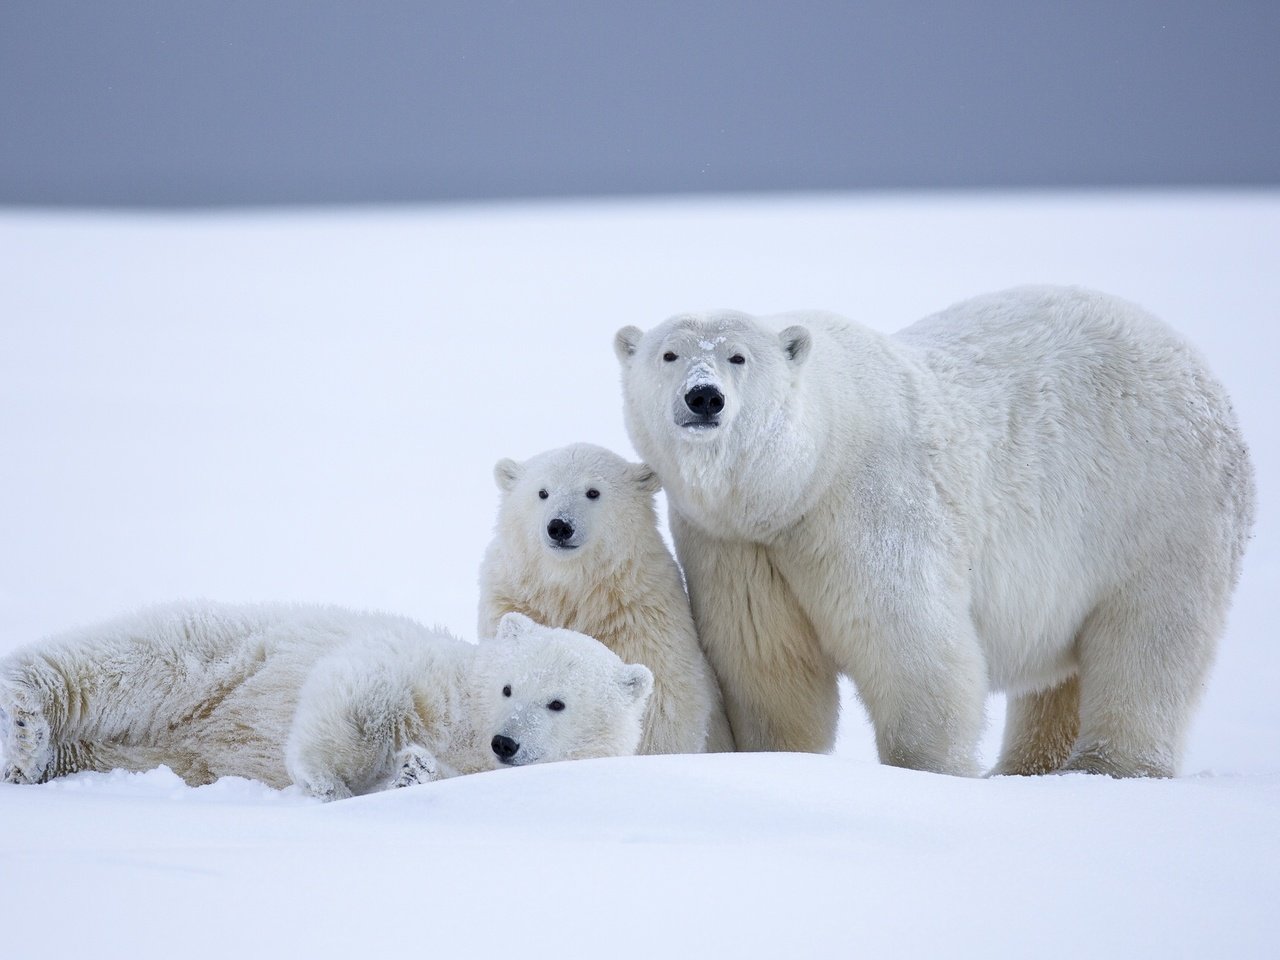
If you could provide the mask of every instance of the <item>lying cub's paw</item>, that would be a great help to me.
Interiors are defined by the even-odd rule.
[[[391,785],[393,789],[428,782],[437,778],[438,766],[436,760],[426,749],[418,746],[411,746],[400,751],[396,756],[395,771]]]

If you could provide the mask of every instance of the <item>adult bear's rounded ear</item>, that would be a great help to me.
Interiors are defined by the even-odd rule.
[[[652,495],[662,488],[661,480],[653,469],[645,463],[630,464],[629,471],[631,478],[641,491]]]
[[[631,324],[620,329],[616,334],[614,340],[614,350],[620,362],[626,364],[634,354],[643,335],[643,331]]]
[[[623,692],[633,703],[642,704],[646,701],[652,692],[654,680],[652,672],[645,666],[641,664],[624,664],[619,668],[617,676],[619,685]]]
[[[535,628],[536,624],[532,619],[521,613],[513,611],[503,615],[499,621],[495,633],[496,639],[507,641],[515,641]]]
[[[504,492],[509,492],[523,475],[523,467],[513,459],[503,458],[496,463],[494,469],[494,479],[499,489]]]
[[[795,325],[782,330],[779,336],[782,347],[787,359],[799,366],[805,362],[810,351],[812,342],[810,331],[805,326]]]

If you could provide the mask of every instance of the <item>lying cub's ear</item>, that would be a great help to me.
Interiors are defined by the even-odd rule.
[[[616,334],[614,340],[614,349],[619,361],[625,364],[634,354],[639,342],[643,335],[643,331],[631,324],[620,329]]]
[[[496,463],[494,469],[494,479],[499,489],[504,492],[509,492],[523,475],[523,467],[513,459],[503,458]]]
[[[803,326],[795,325],[784,329],[779,336],[785,354],[789,360],[800,366],[805,362],[810,351],[812,340],[810,332]]]
[[[634,703],[643,705],[652,692],[654,680],[652,672],[645,666],[640,664],[625,664],[619,668],[617,676],[620,687],[625,695]]]
[[[629,465],[629,471],[631,478],[641,491],[652,495],[661,489],[662,484],[655,471],[645,463]]]
[[[530,632],[536,625],[532,619],[521,613],[512,611],[503,615],[498,624],[495,635],[498,640],[513,641]]]

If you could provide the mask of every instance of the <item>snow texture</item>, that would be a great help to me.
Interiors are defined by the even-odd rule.
[[[933,195],[539,204],[372,211],[129,216],[0,212],[0,650],[149,603],[186,597],[323,602],[402,613],[469,637],[476,616],[477,572],[496,503],[491,464],[583,439],[628,454],[611,335],[624,323],[647,327],[680,310],[727,306],[759,313],[826,307],[888,332],[969,295],[1027,282],[1078,283],[1135,300],[1190,337],[1233,397],[1257,470],[1259,513],[1240,588],[1178,780],[1121,782],[1081,775],[969,781],[878,766],[862,711],[847,693],[835,754],[634,757],[502,770],[324,805],[240,779],[189,789],[172,772],[81,774],[37,787],[0,785],[1,917],[17,950],[42,956],[223,957],[236,953],[327,956],[406,949],[460,956],[927,956],[1255,956],[1273,953],[1280,936],[1280,646],[1280,518],[1273,507],[1280,459],[1276,380],[1280,192],[1209,194]],[[983,753],[990,762],[998,745],[1002,705],[992,702]]]

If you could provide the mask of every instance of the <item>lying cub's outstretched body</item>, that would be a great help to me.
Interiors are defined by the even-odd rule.
[[[516,615],[501,622],[495,639],[477,647],[404,618],[327,607],[185,603],[153,608],[29,646],[0,660],[0,718],[6,782],[33,783],[80,770],[147,769],[164,763],[194,786],[225,776],[246,776],[279,788],[294,782],[318,797],[337,798],[405,784],[523,763],[635,752],[651,678],[646,668],[628,666],[596,641],[568,631],[551,631]]]

